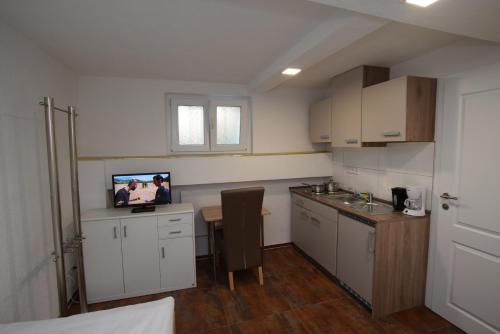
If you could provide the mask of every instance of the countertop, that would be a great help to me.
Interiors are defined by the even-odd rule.
[[[410,220],[413,221],[419,220],[426,221],[429,219],[429,213],[422,217],[417,217],[406,215],[401,212],[392,212],[385,214],[372,214],[355,209],[336,200],[320,195],[312,194],[309,187],[290,187],[290,192],[302,196],[306,198],[325,205],[346,213],[368,220],[376,224],[385,223],[390,223],[406,221]],[[375,202],[379,202],[385,204],[384,202],[375,200]]]
[[[156,206],[156,210],[152,212],[135,213],[131,213],[131,208],[113,208],[93,209],[82,212],[81,217],[81,221],[83,222],[101,220],[117,219],[122,218],[132,218],[139,217],[160,215],[171,214],[190,213],[194,213],[194,209],[192,203],[176,203],[172,204]]]

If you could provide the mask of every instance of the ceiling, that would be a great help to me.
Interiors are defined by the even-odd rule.
[[[263,68],[319,24],[342,10],[302,0],[83,0],[1,0],[0,5],[0,15],[7,23],[39,43],[42,48],[81,74],[92,75],[164,78],[182,80],[193,80],[238,83],[248,83]]]
[[[43,49],[81,75],[111,76],[219,82],[245,84],[253,91],[267,91],[283,84],[302,87],[322,87],[334,75],[363,64],[391,66],[466,37],[500,42],[500,21],[495,17],[500,11],[500,0],[441,0],[426,9],[402,4],[400,0],[72,0],[0,0],[0,19],[36,42]],[[281,71],[286,67],[298,67],[303,69],[301,74],[293,78],[282,76]]]
[[[308,0],[312,2],[320,3],[335,7],[354,11],[391,20],[415,25],[492,42],[500,42],[500,22],[499,18],[500,10],[500,0],[440,0],[426,8],[406,4],[401,0]]]
[[[379,66],[390,67],[435,49],[445,46],[462,38],[456,35],[436,31],[400,23],[391,22],[328,57],[308,68],[301,75],[291,78],[285,84],[289,86],[312,87],[323,87],[328,84],[331,78],[337,75],[362,64],[368,64],[374,66]]]

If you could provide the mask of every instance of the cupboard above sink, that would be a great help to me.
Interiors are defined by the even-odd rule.
[[[405,76],[368,87],[363,89],[362,130],[362,142],[430,142],[434,140],[434,132],[437,80],[432,78]]]
[[[383,146],[391,142],[434,142],[437,79],[407,76],[389,80],[389,68],[366,66],[360,66],[337,76],[332,79],[331,90],[331,96],[313,104],[310,109],[310,137],[312,143],[326,143],[330,142],[332,147],[346,147]]]
[[[360,66],[337,76],[333,78],[331,87],[332,95],[332,116],[331,120],[332,140],[332,147],[361,147],[362,143],[361,139],[362,97],[363,88],[382,82],[389,80],[389,68],[366,66]]]

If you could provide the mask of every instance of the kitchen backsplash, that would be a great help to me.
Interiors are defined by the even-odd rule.
[[[432,201],[431,197],[433,181],[434,149],[434,143],[393,143],[386,147],[348,148],[333,148],[333,177],[345,189],[363,192],[373,192],[375,197],[391,201],[391,188],[397,186],[417,185],[425,187],[427,191],[427,198],[426,209],[430,210]]]

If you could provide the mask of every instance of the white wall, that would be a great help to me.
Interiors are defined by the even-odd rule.
[[[168,156],[168,131],[166,123],[166,93],[180,93],[219,96],[252,96],[252,144],[254,153],[293,152],[311,151],[323,147],[315,147],[309,142],[308,125],[308,110],[310,102],[320,96],[321,91],[287,88],[278,89],[262,94],[250,94],[244,85],[213,83],[123,78],[81,77],[79,81],[79,108],[78,131],[80,156]],[[266,188],[265,203],[273,214],[265,219],[265,244],[285,243],[290,241],[290,198],[288,186],[300,185],[303,180],[314,181],[332,175],[331,153],[274,156],[170,158],[146,159],[112,159],[79,161],[82,210],[104,207],[109,203],[106,190],[111,188],[111,175],[115,173],[168,170],[172,172],[174,200],[192,202],[198,210],[203,205],[220,203],[220,190],[251,185],[260,185]],[[197,212],[197,255],[206,254],[206,230]]]
[[[179,93],[224,96],[252,96],[253,142],[253,152],[268,152],[311,151],[313,147],[308,138],[308,107],[311,101],[317,98],[322,92],[292,88],[280,88],[264,94],[250,94],[244,85],[199,82],[99,77],[80,77],[79,82],[79,156],[137,156],[168,155],[165,93]]]
[[[344,189],[350,189],[363,192],[373,192],[375,197],[391,201],[391,188],[396,186],[419,185],[427,188],[427,208],[431,209],[431,196],[433,175],[434,143],[405,143],[403,144],[389,144],[385,147],[371,147],[355,149],[333,149],[333,155],[334,177]]]
[[[49,256],[53,249],[48,180],[43,110],[38,103],[43,96],[53,96],[59,106],[64,106],[77,103],[77,78],[73,73],[38,48],[34,43],[20,35],[4,24],[0,24],[0,186],[0,286],[0,322],[46,318],[58,315],[58,307],[55,274],[55,267]],[[70,229],[71,218],[68,164],[66,122],[63,116],[57,115],[56,122],[59,153],[62,197],[62,218],[66,230]]]

